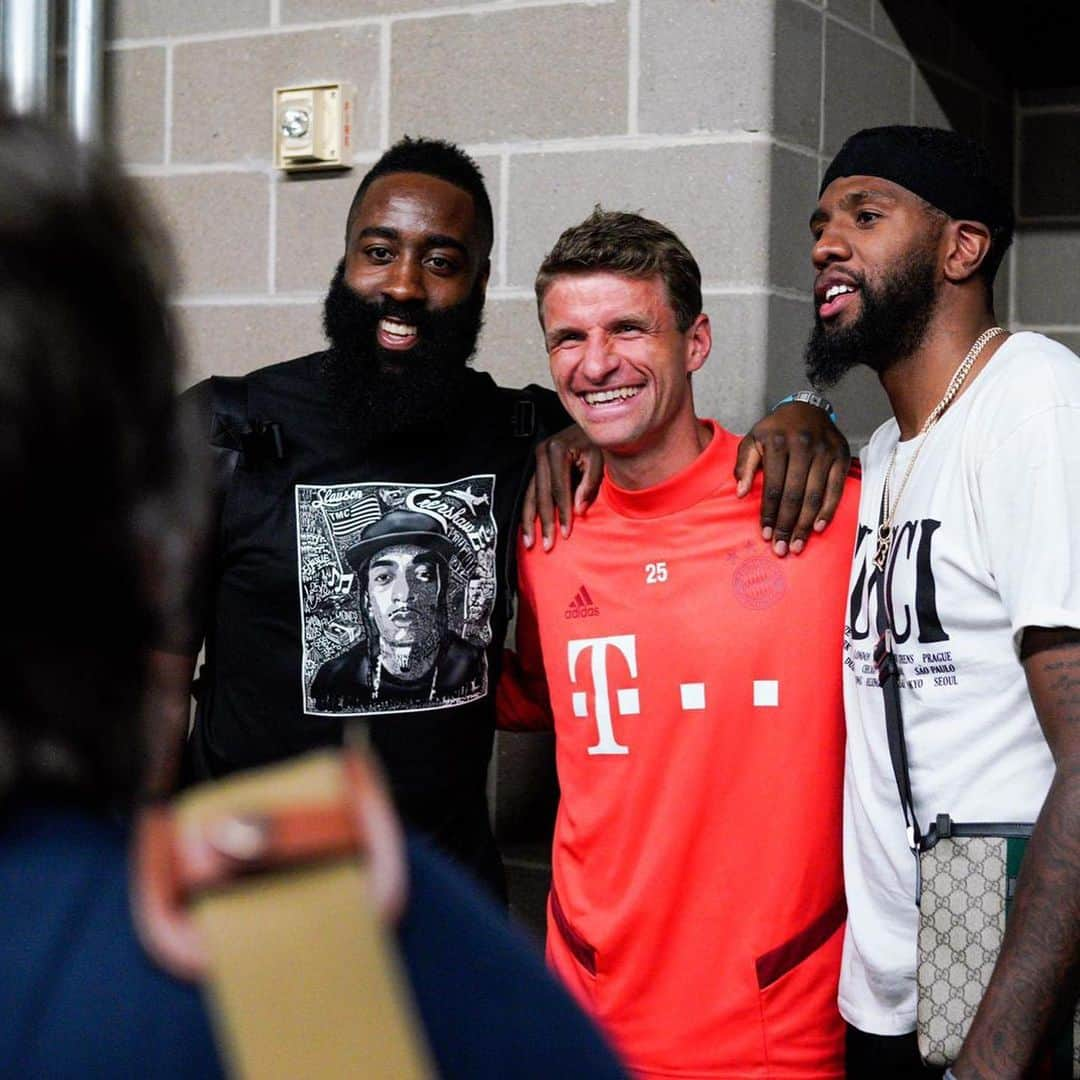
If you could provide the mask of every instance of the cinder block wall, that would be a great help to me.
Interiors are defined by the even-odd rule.
[[[769,402],[801,383],[801,353],[811,313],[806,221],[823,164],[851,130],[884,121],[946,123],[981,135],[1009,158],[1013,149],[1010,91],[932,0],[533,0],[231,0],[227,5],[200,0],[113,0],[107,69],[115,142],[175,232],[183,273],[180,307],[189,347],[191,380],[213,371],[238,372],[320,346],[320,300],[341,250],[344,213],[364,166],[401,133],[439,134],[460,141],[477,157],[489,181],[497,216],[496,255],[485,334],[477,363],[508,383],[547,379],[530,289],[535,267],[562,227],[584,216],[594,203],[643,210],[672,224],[700,258],[718,345],[697,383],[700,408],[736,428],[746,428]],[[344,174],[287,179],[271,167],[271,89],[277,84],[346,77],[358,85],[356,168]],[[875,380],[858,374],[836,393],[846,422],[858,440],[884,415]]]
[[[865,125],[895,122],[949,123],[988,138],[1008,157],[1013,146],[1010,94],[931,0],[490,0],[112,0],[107,67],[115,143],[174,231],[183,275],[179,304],[189,348],[189,378],[243,371],[321,347],[321,299],[342,249],[345,212],[365,166],[402,133],[436,135],[458,140],[477,158],[489,183],[496,215],[496,245],[485,332],[477,362],[506,384],[548,380],[531,291],[534,269],[561,229],[583,217],[594,204],[641,210],[674,226],[700,259],[715,336],[713,356],[695,382],[699,409],[742,431],[774,400],[803,384],[801,355],[811,316],[808,218],[824,165],[846,135]],[[549,743],[538,737],[500,738],[495,787],[497,822],[509,854],[515,907],[539,924],[547,880],[546,855],[555,795]],[[350,173],[288,179],[271,169],[271,91],[276,85],[344,78],[357,84],[357,159]],[[835,395],[854,442],[864,439],[886,413],[875,379],[857,372]]]
[[[402,133],[438,134],[458,141],[477,157],[488,179],[497,214],[497,239],[485,334],[478,363],[508,383],[547,379],[530,287],[537,264],[562,228],[584,216],[594,203],[645,210],[675,226],[703,263],[709,308],[717,321],[721,346],[699,383],[702,408],[739,428],[754,420],[765,404],[766,299],[772,292],[770,176],[777,162],[772,93],[776,6],[770,1],[714,3],[680,0],[491,0],[453,5],[432,0],[240,0],[223,5],[152,0],[116,0],[108,65],[118,146],[175,231],[184,274],[180,306],[190,346],[192,380],[212,371],[238,372],[320,345],[319,314],[322,295],[341,250],[344,212],[365,165]],[[275,84],[344,77],[358,85],[356,169],[336,176],[285,179],[271,168],[271,91]],[[774,229],[789,264],[799,256],[789,229]],[[793,17],[820,10],[789,0]]]

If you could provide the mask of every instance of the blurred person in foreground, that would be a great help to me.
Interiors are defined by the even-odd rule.
[[[0,711],[0,1070],[3,1076],[214,1076],[223,1071],[199,988],[158,968],[139,945],[128,891],[130,818],[148,773],[154,737],[147,646],[177,616],[164,605],[190,570],[202,513],[202,491],[184,462],[174,389],[175,359],[166,294],[167,246],[118,172],[39,122],[0,117],[0,455],[8,515],[4,536],[8,617],[3,624],[4,696]],[[396,940],[434,1060],[444,1076],[617,1076],[621,1073],[598,1037],[532,956],[453,871],[411,840],[402,850],[410,885]]]

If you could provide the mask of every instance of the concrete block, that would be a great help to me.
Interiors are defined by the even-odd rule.
[[[766,131],[771,127],[774,36],[773,5],[751,0],[729,0],[721,5],[698,0],[644,0],[641,11],[639,106],[639,130],[646,132],[732,131]]]
[[[360,26],[307,32],[287,33],[186,44],[175,48],[172,159],[179,162],[273,161],[273,89],[278,86],[350,79],[357,87],[354,134],[356,149],[377,147],[379,131],[379,28]]]
[[[312,22],[350,19],[359,16],[367,17],[406,12],[425,12],[453,5],[460,5],[460,0],[363,0],[362,4],[354,0],[281,0],[280,19],[282,23]]]
[[[489,298],[485,307],[485,324],[474,364],[479,369],[489,372],[499,385],[510,387],[522,387],[531,383],[546,387],[551,387],[550,371],[537,316],[535,302],[530,299],[503,299]]]
[[[106,6],[106,31],[109,39],[128,39],[150,37],[160,37],[266,27],[269,23],[269,6],[266,0],[229,0],[228,4],[216,0],[183,0],[182,4],[174,0],[114,0]]]
[[[865,30],[871,30],[873,23],[873,0],[828,0],[827,7],[829,14],[842,19]]]
[[[831,20],[826,20],[825,126],[824,143],[827,154],[835,153],[849,135],[865,127],[911,122],[911,62],[875,42]]]
[[[1028,218],[1080,215],[1080,189],[1072,163],[1080,159],[1080,109],[1074,112],[1039,114],[1021,114],[1019,207],[1021,216]]]
[[[267,251],[269,224],[268,180],[264,175],[229,173],[146,178],[139,181],[173,238],[177,249],[182,293],[189,296],[237,292],[265,292],[267,287]]]
[[[1023,325],[1077,325],[1080,319],[1080,227],[1068,227],[1019,230],[1015,241],[1017,248],[1013,270],[1016,275],[1015,292],[1017,305],[1016,317]]]
[[[778,0],[776,10],[775,56],[773,66],[773,132],[778,137],[817,151],[820,139],[823,15],[794,0]]]
[[[641,211],[675,230],[698,259],[706,284],[766,283],[769,255],[764,240],[767,228],[770,150],[766,144],[754,142],[633,150],[602,150],[572,153],[516,154],[510,160],[509,193],[509,284],[531,289],[540,263],[563,229],[582,220],[599,201],[607,208]]]
[[[256,368],[325,348],[321,327],[321,304],[308,302],[261,305],[210,306],[180,304],[177,309],[187,361],[183,387],[213,374],[243,374]]]
[[[762,295],[706,295],[704,307],[710,318],[713,334],[713,349],[704,367],[692,377],[697,415],[714,417],[730,431],[744,433],[765,411],[766,360],[768,336],[768,296]]]
[[[788,395],[809,385],[805,372],[805,346],[812,326],[813,310],[810,302],[775,296],[768,298],[768,317],[766,353],[765,405],[769,407]]]
[[[812,287],[813,273],[810,259],[811,243],[808,221],[817,201],[818,159],[795,153],[780,147],[774,147],[771,154],[771,168],[769,230],[769,284],[808,292]]]
[[[627,121],[627,14],[625,0],[613,4],[540,7],[395,22],[392,28],[390,130],[439,135],[462,143],[565,137],[625,132]]]
[[[165,49],[160,47],[141,48],[105,51],[105,99],[110,141],[126,164],[160,164],[164,159],[165,90]]]
[[[279,293],[313,291],[325,291],[338,261],[344,255],[344,230],[349,205],[362,177],[362,170],[356,169],[346,173],[297,175],[276,177],[276,253],[274,291]]]
[[[880,40],[888,44],[902,48],[905,48],[904,40],[894,25],[889,13],[892,7],[891,3],[884,4],[879,0],[872,0],[872,27],[874,35]]]

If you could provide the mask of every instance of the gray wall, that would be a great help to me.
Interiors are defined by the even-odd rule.
[[[801,351],[811,313],[806,221],[824,162],[856,127],[885,122],[954,123],[1012,151],[1012,99],[958,29],[927,0],[884,5],[874,0],[554,0],[352,0],[231,0],[229,4],[167,0],[114,0],[107,69],[116,144],[175,232],[183,271],[180,307],[189,344],[191,380],[210,372],[238,372],[320,346],[320,299],[341,249],[344,212],[364,166],[401,133],[440,134],[460,141],[478,158],[490,183],[497,214],[496,255],[486,331],[478,363],[509,384],[547,378],[531,298],[533,269],[562,227],[582,217],[595,202],[643,210],[675,226],[700,259],[718,344],[697,383],[699,408],[743,429],[771,402],[802,382]],[[333,176],[283,177],[271,168],[271,91],[276,84],[348,78],[358,87],[356,169]],[[837,392],[842,416],[858,440],[884,415],[876,382],[859,373]]]
[[[772,170],[789,156],[800,161],[810,191],[815,163],[805,153],[780,151],[770,133],[774,125],[772,63],[776,10],[771,2],[689,3],[658,0],[494,0],[454,6],[429,0],[242,0],[226,5],[150,0],[120,0],[114,6],[109,62],[118,145],[177,235],[184,279],[180,306],[190,345],[192,380],[210,371],[241,371],[319,345],[319,301],[340,251],[344,212],[364,166],[401,133],[441,134],[461,142],[478,158],[490,183],[497,214],[496,257],[480,365],[509,383],[547,379],[530,292],[535,267],[562,227],[582,217],[595,202],[642,209],[673,224],[699,256],[723,346],[699,382],[702,408],[742,427],[763,409],[766,326],[775,258],[770,236]],[[332,177],[285,179],[270,168],[271,87],[279,84],[325,78],[350,78],[358,85],[358,150],[354,172]],[[791,1],[789,17],[820,22],[820,9]]]

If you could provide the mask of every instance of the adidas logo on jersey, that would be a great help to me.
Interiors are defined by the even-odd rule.
[[[568,606],[563,617],[567,619],[579,619],[599,615],[599,608],[594,603],[585,586],[583,585]]]

